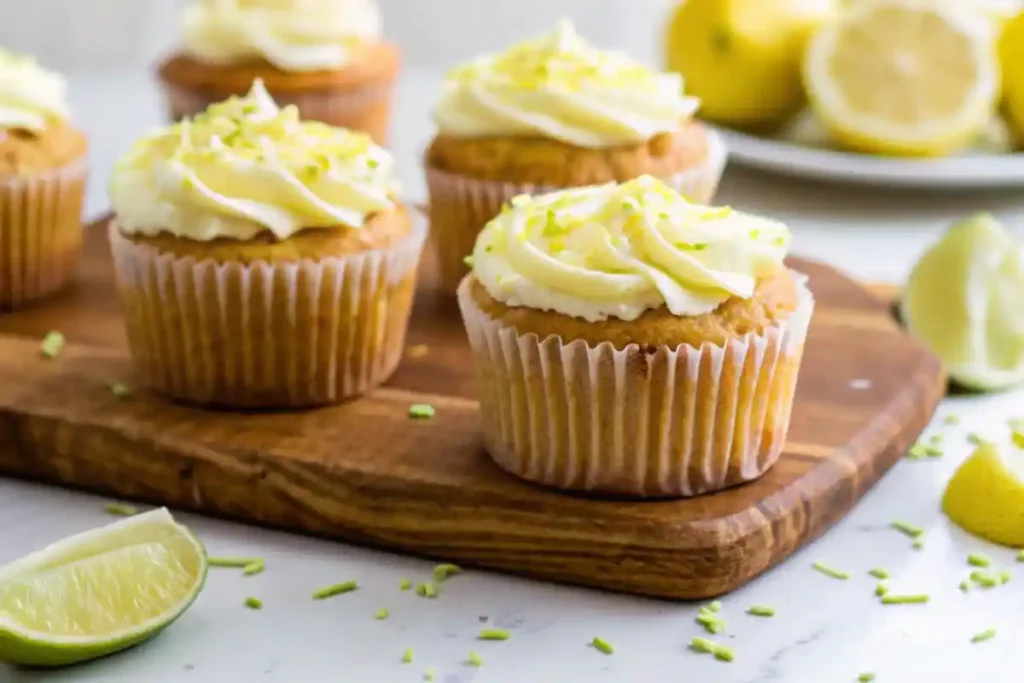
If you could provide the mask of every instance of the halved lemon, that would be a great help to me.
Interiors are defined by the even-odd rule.
[[[192,604],[204,585],[207,572],[206,550],[184,526],[177,524],[167,510],[160,509],[69,538],[0,569],[0,661],[29,666],[63,666],[111,654],[155,636],[178,617]]]
[[[982,14],[960,4],[930,0],[873,0],[855,4],[836,21],[822,27],[810,41],[804,65],[804,80],[813,108],[841,146],[857,151],[892,156],[944,156],[968,146],[991,119],[1000,95],[1000,71],[993,25]]]
[[[942,501],[943,510],[950,520],[968,532],[998,544],[1014,547],[1024,547],[1024,452],[1011,451],[1003,455],[994,444],[986,444],[978,447],[960,467],[948,483]]]

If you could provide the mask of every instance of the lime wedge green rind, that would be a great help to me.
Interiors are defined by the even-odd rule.
[[[0,568],[0,661],[17,665],[41,667],[66,666],[113,654],[156,636],[188,609],[202,591],[207,573],[206,552],[199,540],[185,527],[176,523],[166,509],[159,509],[69,538]]]

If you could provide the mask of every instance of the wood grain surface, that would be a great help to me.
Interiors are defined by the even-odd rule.
[[[779,562],[840,519],[905,452],[926,424],[945,390],[940,364],[898,329],[880,298],[826,266],[794,259],[793,266],[807,273],[819,303],[805,354],[787,448],[779,463],[762,480],[718,494],[682,501],[639,502],[589,498],[550,491],[516,480],[491,463],[482,449],[467,345],[454,303],[430,291],[430,263],[426,264],[405,360],[389,385],[341,407],[304,412],[251,414],[205,411],[173,404],[140,390],[121,400],[106,387],[110,380],[132,383],[103,230],[90,226],[79,281],[72,290],[32,310],[0,317],[0,472],[108,494],[555,581],[668,598],[699,599],[731,591]],[[64,332],[69,344],[54,361],[41,358],[38,340],[51,328]],[[409,404],[431,402],[438,409],[432,421],[408,419]]]

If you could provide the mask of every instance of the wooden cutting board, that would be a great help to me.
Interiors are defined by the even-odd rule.
[[[818,301],[802,368],[788,444],[779,463],[759,481],[714,495],[679,501],[644,502],[598,499],[563,494],[520,482],[491,463],[482,449],[468,349],[454,303],[430,290],[432,266],[427,262],[409,337],[410,350],[395,378],[385,387],[340,407],[305,412],[252,414],[204,411],[167,402],[142,390],[118,400],[105,385],[112,380],[132,382],[103,229],[91,226],[78,284],[70,291],[29,311],[0,316],[0,472],[102,493],[556,581],[668,598],[701,599],[731,591],[779,562],[840,519],[905,452],[925,426],[945,389],[940,363],[900,331],[883,300],[825,265],[795,260],[792,265],[807,274]],[[38,341],[50,328],[62,331],[70,344],[55,361],[41,358]],[[434,420],[409,420],[409,404],[431,402],[437,409]]]

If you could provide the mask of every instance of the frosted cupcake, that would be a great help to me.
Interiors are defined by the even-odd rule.
[[[150,386],[171,397],[197,403],[234,407],[298,407],[334,403],[385,382],[399,363],[413,297],[418,262],[426,232],[395,199],[391,156],[364,134],[301,120],[294,105],[279,109],[258,81],[248,95],[211,106],[206,112],[140,140],[117,165],[110,184],[110,197],[116,216],[109,230],[130,350],[138,375]]]
[[[58,291],[74,276],[82,239],[81,215],[87,176],[87,145],[85,137],[71,123],[65,96],[65,83],[61,77],[40,67],[33,58],[0,50],[0,310],[14,309]]]
[[[439,131],[425,154],[430,198],[431,234],[439,256],[443,288],[453,292],[467,270],[463,263],[483,225],[511,198],[522,193],[539,193],[560,188],[625,181],[644,174],[655,176],[699,203],[711,200],[725,163],[725,151],[718,138],[692,118],[699,101],[684,95],[680,75],[657,73],[620,54],[598,50],[576,34],[569,23],[563,22],[549,35],[514,46],[502,54],[487,56],[453,70],[447,77],[433,116]]]
[[[558,488],[642,496],[693,496],[759,478],[782,453],[813,301],[802,277],[782,265],[791,236],[783,224],[733,211],[692,205],[661,181],[646,176],[628,182],[566,190],[540,196],[521,196],[486,226],[473,248],[472,271],[459,286],[458,299],[472,347],[487,449],[498,464],[520,477]]]
[[[200,112],[211,103],[245,93],[255,78],[262,79],[271,95],[282,105],[295,104],[304,118],[367,132],[380,144],[386,143],[390,101],[400,61],[396,48],[381,39],[381,20],[373,0],[190,0],[183,14],[184,48],[159,65],[159,76],[164,87],[173,120]]]

